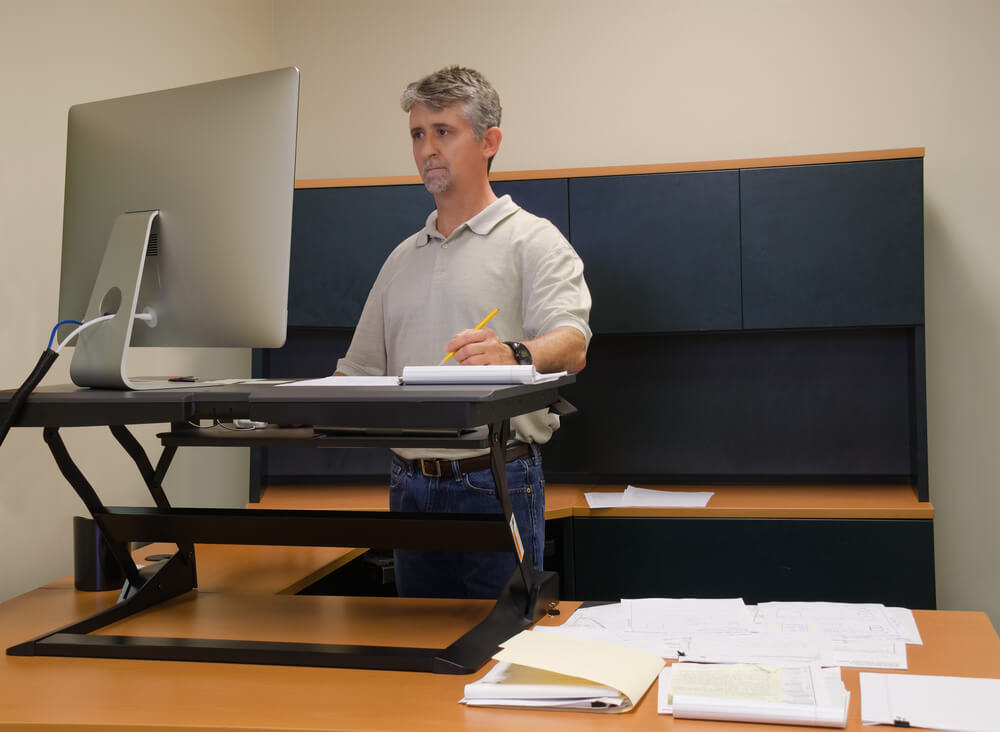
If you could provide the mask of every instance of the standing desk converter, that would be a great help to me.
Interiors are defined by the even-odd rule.
[[[499,643],[537,620],[558,598],[556,575],[534,569],[529,552],[518,553],[503,462],[512,417],[538,409],[573,410],[559,397],[559,388],[576,380],[569,376],[544,384],[504,386],[450,386],[308,387],[249,384],[137,392],[94,390],[63,386],[40,388],[29,399],[15,426],[40,427],[60,470],[83,501],[125,572],[126,583],[118,603],[81,621],[7,649],[10,655],[50,655],[302,665],[461,673],[475,672],[496,650]],[[197,588],[194,543],[306,546],[379,546],[430,550],[514,551],[518,559],[514,573],[487,618],[445,649],[228,640],[92,635],[93,631]],[[178,446],[293,445],[319,447],[413,446],[488,448],[503,515],[387,513],[379,511],[348,511],[172,508],[161,485]],[[107,507],[72,460],[58,432],[61,427],[106,425],[136,463],[156,507]],[[179,550],[162,563],[139,570],[125,548],[130,541],[175,541]],[[280,425],[299,424],[339,426],[328,430],[278,427],[245,433],[199,427],[196,420],[228,420],[244,418]],[[125,425],[169,422],[171,431],[160,435],[164,448],[155,466]],[[4,410],[12,392],[0,393],[0,410]]]

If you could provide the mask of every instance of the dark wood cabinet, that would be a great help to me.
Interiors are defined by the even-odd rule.
[[[494,189],[556,224],[580,253],[593,298],[590,363],[565,396],[579,408],[543,450],[548,481],[587,483],[905,483],[913,486],[920,500],[928,502],[923,269],[923,150],[858,154],[692,166],[576,171],[504,176]],[[553,523],[567,598],[604,599],[651,594],[857,600],[872,599],[933,608],[934,582],[931,520],[709,520],[585,518]],[[371,285],[388,251],[421,227],[434,202],[421,185],[407,184],[298,189],[295,196],[288,342],[282,350],[254,352],[257,376],[300,377],[328,374],[345,350]],[[269,482],[384,482],[386,452],[269,451],[254,451],[253,486]],[[869,558],[901,569],[888,583],[867,571]],[[830,565],[831,545],[853,548],[843,569]],[[671,551],[699,543],[707,550],[674,563]]]

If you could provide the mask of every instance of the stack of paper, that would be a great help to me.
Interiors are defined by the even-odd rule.
[[[756,630],[789,636],[807,634],[824,635],[831,639],[835,663],[842,666],[895,669],[907,669],[906,644],[922,644],[911,611],[901,608],[888,608],[878,603],[773,602],[757,605]]]
[[[563,624],[544,631],[594,639],[642,650],[668,658],[717,663],[759,663],[771,665],[811,664],[906,670],[906,645],[922,643],[910,610],[873,604],[827,603],[765,603],[755,608],[746,607],[740,599],[673,599],[651,598],[580,608]]]
[[[624,712],[633,708],[649,688],[665,664],[661,658],[644,652],[596,641],[533,631],[524,631],[502,644],[501,651],[493,657],[501,662],[481,679],[465,686],[465,695],[461,702],[470,706],[483,706],[603,712]]]
[[[591,639],[624,646],[667,658],[675,659],[683,655],[688,648],[692,637],[705,635],[731,638],[735,634],[749,635],[752,629],[752,615],[741,599],[675,599],[654,598],[650,599],[625,600],[618,603],[579,608],[562,625],[536,628],[538,631]]]
[[[566,375],[566,371],[544,374],[537,372],[533,365],[517,365],[513,366],[499,365],[469,366],[447,365],[445,366],[407,366],[403,368],[402,382],[409,385],[430,384],[530,384],[551,381]]]
[[[745,664],[697,664],[684,662],[675,664],[661,672],[658,699],[658,712],[684,718],[788,724],[845,728],[850,695],[842,682],[839,668],[823,669],[817,665],[788,667],[775,667]]]
[[[630,485],[622,492],[609,492],[605,491],[585,492],[585,497],[590,508],[641,507],[705,507],[714,492],[673,491],[646,489]]]

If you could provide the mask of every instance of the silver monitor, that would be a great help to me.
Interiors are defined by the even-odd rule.
[[[69,112],[59,318],[84,321],[111,313],[115,316],[80,333],[71,368],[72,380],[80,386],[145,389],[172,385],[164,381],[141,381],[127,376],[125,366],[128,346],[277,347],[285,340],[299,84],[298,69],[286,68],[241,77],[72,106]]]

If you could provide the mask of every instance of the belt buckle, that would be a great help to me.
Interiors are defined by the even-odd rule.
[[[420,468],[422,473],[425,477],[438,478],[442,477],[441,466],[440,461],[436,460],[431,460],[419,459]],[[436,472],[428,472],[427,466],[430,464],[434,466]]]

